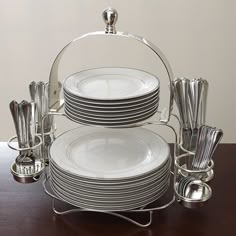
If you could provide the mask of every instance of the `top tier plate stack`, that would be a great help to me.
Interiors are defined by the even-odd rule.
[[[127,68],[118,68],[103,68],[91,69],[76,73],[64,80],[63,87],[65,102],[65,112],[68,118],[79,123],[90,125],[94,125],[108,127],[126,126],[132,124],[145,120],[155,114],[158,108],[159,102],[159,95],[160,83],[158,78],[151,74],[140,70]]]

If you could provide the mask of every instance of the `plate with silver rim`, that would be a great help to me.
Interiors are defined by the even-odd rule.
[[[151,93],[147,95],[133,99],[125,100],[114,100],[105,101],[95,100],[90,100],[76,96],[77,95],[72,94],[65,89],[63,91],[64,97],[65,97],[69,100],[87,105],[100,106],[111,106],[111,105],[115,106],[124,105],[122,106],[128,105],[126,106],[131,105],[135,103],[141,103],[149,100],[156,96],[160,96],[159,95],[160,88],[158,88]]]
[[[117,112],[100,112],[88,111],[82,110],[79,108],[73,107],[75,106],[68,105],[68,103],[65,103],[65,107],[70,110],[77,113],[84,115],[90,116],[91,118],[94,117],[104,118],[115,117],[127,117],[127,118],[134,115],[138,115],[151,110],[158,107],[158,104],[157,104],[154,106],[150,106],[138,109],[135,111],[129,111],[123,112],[125,111]]]
[[[144,111],[147,109],[152,109],[150,108],[157,107],[158,109],[159,101],[160,100],[156,100],[152,102],[143,106],[139,106],[131,108],[122,108],[118,109],[114,108],[108,110],[106,109],[89,108],[85,107],[77,106],[69,102],[65,102],[65,107],[67,107],[80,111],[86,112],[88,114],[93,114],[91,115],[95,114],[93,113],[100,114],[100,117],[103,117],[103,115],[111,115],[118,116],[125,113],[126,111],[127,115],[134,114],[138,113],[136,112]]]
[[[163,182],[170,173],[169,169],[164,172],[162,176],[156,176],[146,180],[141,179],[134,183],[125,184],[124,182],[116,184],[114,181],[113,184],[108,185],[105,183],[98,183],[100,184],[86,182],[70,180],[61,176],[60,173],[56,172],[55,170],[51,168],[50,173],[52,180],[62,183],[70,189],[71,188],[76,189],[81,192],[85,192],[91,194],[100,194],[104,195],[119,194],[125,194],[129,193],[133,194],[133,191],[138,190],[143,190],[148,188],[152,188],[161,182]]]
[[[101,188],[102,190],[109,189],[120,189],[128,187],[131,187],[143,184],[148,184],[152,181],[156,181],[164,176],[168,172],[170,172],[171,163],[171,159],[169,157],[169,160],[161,166],[154,170],[134,178],[128,178],[111,180],[103,179],[93,179],[85,177],[74,175],[57,166],[58,165],[52,161],[54,160],[50,159],[50,170],[53,174],[72,185],[80,186],[89,187],[93,189],[97,189]]]
[[[89,104],[84,104],[80,102],[76,102],[70,99],[65,99],[65,103],[74,107],[86,110],[90,110],[99,111],[99,110],[103,111],[107,111],[109,112],[117,110],[118,111],[123,110],[130,111],[135,110],[138,108],[143,108],[148,106],[149,105],[154,105],[158,103],[159,101],[159,95],[156,96],[151,98],[150,100],[138,103],[131,104],[125,105],[119,105],[119,106],[111,104],[110,106],[93,105]]]
[[[85,201],[85,202],[75,198],[74,198],[73,194],[72,196],[65,191],[62,191],[56,187],[51,183],[51,187],[55,194],[64,201],[72,205],[83,208],[87,209],[103,211],[122,211],[134,209],[143,207],[155,201],[161,197],[166,191],[168,189],[169,183],[166,183],[163,188],[159,192],[147,197],[142,201],[136,202],[138,201],[132,201],[132,203],[126,204],[122,204],[118,205],[117,203],[106,206],[103,204],[93,204],[89,202]]]
[[[128,196],[116,195],[115,194],[105,197],[104,196],[98,197],[98,195],[91,196],[87,196],[80,193],[81,194],[76,194],[75,191],[70,191],[66,188],[64,189],[60,187],[63,185],[58,185],[53,182],[51,182],[60,192],[67,196],[72,198],[77,201],[92,205],[109,206],[113,205],[116,206],[120,206],[130,204],[132,204],[138,201],[148,200],[151,196],[156,195],[160,193],[162,193],[163,189],[164,188],[169,185],[169,182],[166,182],[159,186],[153,189],[149,189],[149,191],[141,191],[136,195],[131,196],[127,195]]]
[[[112,206],[112,205],[116,206],[120,206],[130,204],[132,204],[136,202],[145,201],[154,195],[156,195],[161,192],[167,185],[168,182],[164,182],[160,185],[152,189],[149,189],[149,191],[143,192],[133,196],[127,197],[118,196],[109,197],[111,196],[106,197],[108,198],[102,197],[99,198],[94,195],[95,196],[88,196],[81,194],[76,193],[75,191],[71,191],[66,188],[64,188],[60,185],[54,182],[51,182],[60,192],[67,196],[71,197],[75,200],[79,202],[81,202],[94,205],[107,206]]]
[[[109,188],[102,188],[101,189],[102,185],[96,186],[84,185],[79,182],[77,183],[68,181],[65,179],[61,179],[60,175],[54,173],[56,172],[52,171],[50,173],[52,181],[56,182],[62,186],[69,189],[82,194],[86,194],[92,196],[107,196],[111,197],[116,196],[120,196],[124,197],[127,196],[131,196],[140,192],[144,192],[147,190],[152,189],[157,186],[161,183],[165,182],[169,177],[170,175],[170,171],[166,171],[166,172],[163,176],[156,179],[153,179],[147,183],[143,181],[138,184],[134,185],[120,185],[119,188],[112,188],[112,186],[109,186]],[[116,185],[113,186],[117,187]]]
[[[140,181],[140,183],[136,183],[135,185],[119,185],[119,189],[115,184],[113,185],[117,188],[112,188],[112,186],[109,186],[109,188],[102,188],[101,189],[102,185],[96,186],[97,185],[90,186],[89,184],[87,185],[82,185],[81,182],[76,183],[65,180],[67,179],[62,179],[53,171],[51,171],[51,180],[69,189],[82,194],[82,193],[91,196],[109,196],[111,197],[116,196],[120,196],[133,195],[147,190],[152,189],[167,181],[169,179],[170,175],[170,171],[166,171],[166,172],[162,177],[158,178],[155,180],[154,178],[146,183],[146,181]]]
[[[83,124],[90,126],[95,126],[108,127],[112,128],[112,127],[116,128],[121,127],[127,127],[133,124],[136,124],[143,121],[147,120],[147,119],[152,117],[156,112],[155,110],[154,112],[144,116],[140,118],[132,119],[125,121],[114,121],[110,122],[104,121],[95,121],[87,119],[82,118],[77,116],[75,116],[65,110],[66,117],[73,121],[78,123]]]
[[[64,192],[70,194],[68,195],[72,195],[79,200],[87,201],[97,201],[109,203],[117,202],[122,201],[126,202],[127,201],[135,201],[141,198],[146,198],[150,195],[148,194],[158,193],[162,191],[162,187],[168,185],[169,183],[170,175],[170,171],[168,174],[164,176],[161,180],[156,182],[154,181],[150,184],[143,186],[138,186],[127,189],[124,192],[124,189],[115,191],[111,189],[111,191],[99,191],[101,190],[93,191],[88,191],[91,189],[87,188],[82,189],[78,187],[74,187],[73,185],[67,184],[61,181],[57,178],[52,178],[51,181],[57,188]]]
[[[99,122],[105,122],[107,123],[112,122],[110,123],[115,122],[132,121],[134,118],[135,120],[140,118],[145,117],[154,113],[156,113],[157,109],[157,106],[142,112],[143,113],[128,115],[130,116],[115,117],[117,116],[109,117],[100,117],[88,115],[83,114],[78,111],[77,112],[74,108],[73,110],[69,107],[65,106],[65,110],[67,114],[68,113],[73,117],[74,115],[74,118],[79,118],[94,122],[98,121]]]
[[[75,96],[87,99],[101,101],[109,101],[122,100],[133,99],[141,97],[151,93],[157,89],[160,85],[159,79],[155,76],[147,72],[135,69],[127,68],[110,67],[108,68],[101,68],[85,70],[74,74],[70,76],[63,81],[63,88],[71,94],[75,95]]]
[[[143,128],[127,129],[117,129],[113,130],[109,129],[86,127],[81,127],[66,132],[57,138],[52,144],[50,148],[50,158],[61,168],[74,175],[94,179],[120,179],[136,177],[148,173],[161,166],[166,162],[170,155],[169,145],[158,135],[149,130]]]
[[[111,193],[105,192],[107,193],[101,192],[93,192],[95,193],[90,192],[82,191],[78,188],[74,188],[74,187],[69,185],[62,182],[57,179],[52,179],[51,181],[61,189],[75,196],[80,198],[81,200],[85,198],[86,199],[93,201],[101,201],[101,202],[105,201],[110,203],[114,201],[122,201],[120,200],[126,201],[130,201],[136,199],[143,198],[149,194],[152,194],[153,192],[157,192],[168,182],[170,173],[164,178],[158,183],[152,183],[152,186],[146,186],[146,188],[133,188],[128,190],[130,191],[126,191],[126,193],[115,192]]]
[[[100,185],[104,185],[108,187],[116,187],[113,185],[117,185],[118,188],[120,184],[121,185],[130,185],[138,183],[141,181],[148,181],[155,178],[155,179],[161,177],[165,172],[170,170],[171,164],[171,159],[169,156],[169,160],[162,165],[158,166],[158,168],[138,176],[131,177],[127,178],[118,179],[105,179],[89,178],[76,175],[65,170],[60,167],[51,159],[50,160],[50,169],[51,169],[62,177],[69,181],[76,183],[80,182],[80,184],[85,183],[83,184]]]

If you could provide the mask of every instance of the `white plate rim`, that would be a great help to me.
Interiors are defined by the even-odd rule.
[[[106,195],[98,197],[98,195],[96,194],[92,195],[86,194],[82,194],[80,191],[72,190],[61,184],[52,179],[51,181],[56,185],[63,191],[67,192],[72,195],[82,200],[83,199],[87,201],[87,200],[93,202],[93,201],[99,203],[111,204],[120,202],[125,203],[133,201],[139,201],[139,200],[149,196],[150,195],[154,193],[158,193],[168,182],[170,178],[170,174],[166,176],[165,176],[164,180],[152,188],[147,189],[145,192],[140,190],[140,192],[133,195],[127,196],[120,196],[117,194],[115,194],[112,196],[109,195],[105,196]]]
[[[158,142],[153,140],[157,139],[159,143],[165,150],[159,150],[163,152],[162,155],[161,154],[159,158],[154,158],[154,164],[156,164],[156,167],[153,163],[142,169],[142,171],[135,171],[130,175],[128,172],[128,176],[120,174],[119,176],[116,172],[115,176],[110,174],[103,174],[102,179],[104,178],[106,179],[121,178],[139,176],[145,173],[147,173],[155,169],[162,164],[169,158],[170,154],[170,150],[169,146],[165,140],[160,136],[150,130],[149,130],[142,128],[128,129],[130,130],[124,129],[118,129],[114,130],[97,128],[93,127],[92,128],[86,127],[81,127],[67,131],[58,137],[52,144],[50,148],[50,157],[54,160],[56,164],[72,174],[75,174],[79,176],[91,178],[95,177],[96,178],[100,178],[99,174],[92,174],[88,175],[88,173],[82,171],[83,174],[78,174],[78,168],[74,169],[74,168],[70,166],[69,170],[68,167],[64,168],[62,162],[54,159],[59,157],[61,152],[63,153],[63,152],[60,148],[61,148],[66,147],[66,143],[62,146],[59,145],[59,148],[55,147],[57,144],[59,142],[69,135],[69,137],[65,139],[67,142],[71,139],[73,132],[76,137],[78,137],[76,132],[79,132],[79,136],[84,128],[86,134],[86,132],[92,133],[93,135],[96,131],[100,133],[111,132],[120,132],[125,134],[129,133],[129,136],[135,129],[135,132],[141,134],[146,137],[144,138],[145,142],[148,137],[149,137],[149,142],[151,137],[152,142]],[[61,160],[67,160],[64,155]],[[162,163],[160,163],[160,158],[162,158]],[[60,150],[58,154],[56,150]]]
[[[119,193],[121,194],[126,193],[130,191],[130,189],[135,189],[139,188],[140,189],[144,188],[148,188],[150,184],[158,183],[162,181],[170,172],[169,168],[167,169],[160,175],[153,176],[148,179],[140,180],[140,182],[124,184],[120,184],[116,185],[114,182],[114,185],[107,185],[106,183],[102,184],[87,183],[82,181],[76,181],[71,180],[67,177],[62,177],[55,169],[51,168],[50,171],[50,176],[53,180],[54,176],[56,180],[58,179],[63,182],[65,183],[63,184],[70,186],[71,188],[78,189],[82,191],[94,194],[98,193],[99,194],[110,194]]]
[[[74,116],[74,115],[70,113],[65,109],[65,113],[68,118],[72,120],[77,122],[78,123],[92,125],[99,126],[112,127],[126,125],[134,124],[142,121],[146,120],[154,115],[157,111],[157,109],[150,113],[143,116],[139,118],[135,118],[123,121],[121,120],[122,121],[117,120],[119,121],[94,121],[89,119],[85,119],[80,117]]]
[[[66,113],[70,113],[72,116],[73,117],[84,119],[88,121],[97,122],[105,122],[107,123],[120,122],[118,123],[122,122],[131,121],[144,117],[148,116],[150,113],[150,115],[153,114],[153,111],[155,114],[158,108],[157,106],[152,107],[151,109],[143,112],[144,113],[129,115],[130,116],[115,117],[117,116],[109,117],[95,117],[88,115],[81,114],[80,112],[75,112],[71,109],[65,106],[64,110],[68,112]]]
[[[63,82],[63,88],[66,88],[70,93],[76,95],[74,96],[79,96],[87,99],[96,100],[116,100],[116,98],[100,98],[83,95],[78,92],[79,91],[75,89],[78,85],[73,84],[69,84],[72,82],[76,83],[75,82],[74,76],[79,74],[81,76],[89,72],[95,75],[98,75],[98,71],[103,70],[107,70],[109,74],[114,73],[115,69],[119,71],[115,73],[122,73],[122,71],[126,71],[126,73],[123,72],[123,75],[127,76],[127,72],[134,72],[138,73],[143,76],[145,75],[145,80],[148,82],[152,82],[149,90],[139,95],[133,96],[128,96],[123,98],[119,96],[118,100],[130,99],[142,96],[146,94],[153,92],[156,88],[160,86],[160,82],[158,78],[154,75],[148,72],[141,70],[131,68],[121,67],[99,67],[101,68],[96,68],[84,70],[73,74],[66,78]],[[85,78],[76,78],[79,80],[85,80]],[[136,81],[139,78],[135,78]],[[149,79],[150,81],[147,80]],[[73,86],[71,87],[68,86]]]
[[[162,177],[157,179],[158,180],[153,179],[153,180],[149,182],[151,183],[134,186],[130,186],[129,188],[112,189],[93,189],[89,187],[80,186],[76,186],[65,182],[66,180],[67,179],[62,180],[55,174],[49,175],[51,176],[51,180],[58,183],[59,184],[64,186],[64,187],[76,192],[86,195],[91,196],[98,196],[103,197],[103,196],[107,197],[122,196],[120,197],[132,196],[141,192],[143,192],[158,185],[162,183],[168,178],[170,177],[170,172],[167,171]]]
[[[117,106],[122,105],[127,105],[135,103],[144,102],[157,96],[160,94],[160,88],[158,88],[151,93],[144,96],[127,100],[114,100],[106,101],[94,100],[90,100],[83,98],[77,96],[73,94],[71,94],[65,89],[63,89],[63,96],[66,97],[67,95],[68,99],[72,99],[73,101],[83,103],[81,104],[94,105],[100,106],[98,105],[108,106],[113,105]]]
[[[146,184],[150,182],[148,181],[157,180],[165,174],[168,170],[170,171],[172,160],[171,162],[171,157],[169,157],[166,162],[157,169],[154,169],[146,174],[141,175],[137,178],[125,178],[112,180],[93,178],[82,177],[77,175],[74,175],[69,172],[67,172],[59,167],[53,160],[50,160],[50,169],[52,168],[57,174],[61,176],[61,178],[65,178],[71,184],[75,184],[75,185],[79,184],[81,186],[89,187],[94,189],[98,188],[107,189],[113,188],[114,189],[119,189],[128,187],[133,186],[137,186],[141,184],[139,183]]]
[[[153,106],[142,109],[140,109],[136,111],[117,112],[114,113],[110,112],[104,113],[106,112],[91,112],[82,110],[78,108],[79,109],[76,109],[73,107],[67,104],[65,104],[65,107],[70,109],[70,110],[78,113],[79,115],[80,113],[88,116],[88,115],[92,117],[101,117],[99,118],[108,117],[106,118],[111,117],[127,117],[135,115],[137,115],[144,112],[149,111],[155,107],[157,106],[157,109],[159,104],[157,102],[156,106]]]
[[[163,192],[162,192],[151,199],[148,199],[148,201],[141,204],[141,203],[136,204],[127,206],[128,207],[120,206],[114,206],[107,208],[92,205],[84,204],[80,202],[74,200],[67,197],[62,194],[55,191],[52,185],[50,185],[55,194],[61,199],[66,202],[72,205],[82,208],[91,210],[102,211],[123,211],[135,209],[146,206],[150,204],[158,199],[165,194],[169,186],[169,183],[164,190],[163,188]]]
[[[70,104],[79,108],[81,107],[85,109],[89,109],[106,110],[112,110],[127,109],[147,106],[147,104],[153,103],[156,101],[157,103],[160,99],[160,97],[158,93],[157,95],[147,100],[141,102],[137,102],[125,104],[125,103],[117,105],[112,103],[110,104],[109,105],[109,106],[101,104],[92,104],[84,103],[76,101],[69,99],[66,98],[68,97],[64,97],[67,99],[64,99],[65,103]]]

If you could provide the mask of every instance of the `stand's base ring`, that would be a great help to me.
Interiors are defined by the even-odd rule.
[[[147,227],[151,225],[152,223],[152,218],[153,220],[152,214],[153,216],[153,211],[149,211],[148,214],[149,212],[148,217],[149,215],[147,223],[141,223],[135,220],[131,219],[131,218],[121,214],[121,213],[114,212],[98,211],[99,213],[103,213],[114,216],[118,217],[127,221],[137,226],[142,227]],[[59,200],[54,198],[52,200],[52,210],[53,210],[55,214],[63,216],[64,215],[65,215],[78,212],[96,212],[88,209],[74,208],[69,210],[61,211],[57,210],[55,204],[56,206],[56,200]]]
[[[144,208],[126,211],[123,212],[136,213],[142,212],[143,213],[148,213],[149,219],[148,217],[147,223],[141,223],[126,216],[122,215],[122,212],[116,213],[118,212],[102,211],[97,211],[88,209],[80,208],[75,208],[63,211],[61,211],[57,210],[55,204],[56,200],[64,202],[64,201],[56,196],[47,189],[46,184],[48,181],[50,177],[49,176],[45,174],[45,178],[43,181],[43,186],[45,193],[51,197],[52,199],[52,209],[56,215],[66,215],[71,213],[82,212],[96,212],[103,213],[115,216],[125,220],[137,226],[142,227],[147,227],[151,225],[153,217],[152,216],[154,211],[161,210],[166,208],[171,205],[175,202],[175,197],[174,193],[173,196],[171,200],[166,204],[162,206],[158,207],[151,208],[147,209]]]

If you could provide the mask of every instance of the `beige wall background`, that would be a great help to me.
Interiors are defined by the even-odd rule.
[[[73,39],[85,33],[105,29],[101,16],[103,9],[109,6],[116,8],[119,13],[117,29],[121,31],[127,31],[144,36],[158,46],[168,59],[172,67],[175,77],[185,76],[191,78],[202,77],[208,80],[210,85],[208,100],[207,124],[224,129],[224,142],[236,142],[236,81],[236,71],[235,67],[236,57],[236,1],[232,0],[149,0],[66,0],[0,0],[0,95],[1,114],[0,119],[1,126],[0,133],[0,140],[5,141],[15,133],[8,105],[11,100],[29,99],[28,84],[32,81],[48,81],[50,69],[54,59],[63,46]],[[74,47],[65,55],[60,68],[60,80],[79,70],[93,67],[119,65],[140,68],[156,74],[161,80],[161,109],[165,106],[168,99],[167,78],[163,67],[153,54],[138,44],[127,40],[109,40],[105,39],[99,40],[84,40],[78,45]],[[58,128],[67,129],[70,125],[66,119],[58,119]],[[161,131],[166,138],[171,141],[170,132]]]

